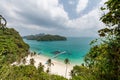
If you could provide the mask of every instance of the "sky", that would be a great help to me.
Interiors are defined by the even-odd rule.
[[[107,0],[0,0],[0,15],[2,15],[7,21],[8,22],[7,27],[14,28],[23,36],[27,35],[43,33],[50,34],[60,35],[70,37],[94,37],[98,36],[98,35],[97,31],[102,28],[106,26],[99,20],[102,15],[102,11],[100,9],[101,6],[104,6],[104,2]]]

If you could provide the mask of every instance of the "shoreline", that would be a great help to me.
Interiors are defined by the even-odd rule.
[[[31,50],[29,51],[32,53],[36,52],[36,55],[41,55],[39,56],[47,57],[49,59],[56,60],[56,61],[64,63],[64,59],[52,58],[53,56],[46,55],[42,54],[39,54],[38,52]],[[84,60],[80,59],[82,60],[77,60],[73,62],[72,61],[72,60],[68,58],[70,60],[70,64],[74,66],[77,65],[82,65],[80,64],[85,63]]]
[[[62,61],[56,59],[52,59],[48,56],[47,56],[40,54],[35,53],[35,54],[32,52],[29,53],[31,54],[27,54],[29,55],[25,57],[26,61],[26,63],[24,63],[23,64],[22,59],[20,63],[16,62],[15,62],[10,65],[19,65],[17,66],[22,65],[29,65],[30,63],[30,59],[34,59],[35,63],[34,61],[34,65],[37,69],[38,67],[41,62],[43,66],[44,64],[44,66],[43,70],[44,68],[44,72],[46,72],[48,68],[48,65],[45,63],[49,60],[47,59],[51,59],[51,63],[52,63],[55,65],[51,65],[51,69],[49,70],[51,70],[50,74],[54,74],[57,75],[62,76],[68,79],[70,79],[71,78],[70,73],[74,66],[78,64],[70,64],[72,63],[68,64],[67,68],[67,72],[66,76],[65,76],[66,70],[66,64]]]
[[[59,75],[65,77],[65,74],[66,64],[60,61],[53,59],[51,59],[53,64],[55,65],[51,65],[51,74],[54,74]],[[34,63],[35,67],[38,67],[39,63],[43,63],[41,64],[44,65],[44,69],[45,73],[48,67],[46,63],[47,60],[51,58],[48,57],[43,55],[36,54],[32,56],[30,55],[29,54],[26,58],[26,64],[25,65],[31,64],[29,63],[31,58],[33,58],[35,61],[35,65]],[[74,65],[70,64],[68,64],[68,69],[66,77],[67,78],[69,79],[71,77],[70,74],[71,70],[72,70]]]

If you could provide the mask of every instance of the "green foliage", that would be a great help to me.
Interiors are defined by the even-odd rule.
[[[70,62],[68,58],[67,57],[64,61],[65,64],[70,64]]]
[[[51,59],[48,59],[47,62],[47,63],[48,66],[55,65],[53,64]]]
[[[7,62],[5,63],[11,63],[18,60],[19,59],[23,58],[24,57],[28,54],[29,46],[26,44],[24,42],[18,32],[11,28],[12,29],[6,28],[7,29],[3,32],[0,28],[0,57],[2,57],[3,58],[4,56],[4,60],[2,60],[2,62],[0,60],[0,64],[1,63]]]
[[[69,80],[120,80],[120,1],[118,0],[109,0],[105,3],[106,7],[102,7],[101,10],[108,10],[108,12],[104,14],[101,18],[102,22],[106,24],[108,27],[105,28],[98,31],[99,34],[101,38],[98,39],[91,42],[91,48],[87,55],[85,57],[85,66],[74,66],[72,72],[71,70],[71,75],[73,77]],[[9,29],[7,28],[4,32],[4,34],[2,30],[0,30],[0,79],[5,80],[68,80],[63,77],[56,75],[52,75],[47,73],[43,71],[43,66],[41,63],[38,68],[37,68],[32,65],[11,66],[10,63],[11,63],[17,60],[19,61],[22,58],[27,55],[27,53],[29,46],[25,44],[19,34],[13,29]],[[51,35],[48,35],[44,37],[40,39],[41,38],[36,38],[36,40],[40,40],[42,41],[46,40],[51,41],[59,39],[58,37],[51,38]],[[50,65],[48,66],[51,66],[51,60],[49,59],[48,61]],[[31,60],[31,64],[34,64],[34,62],[35,61]],[[67,58],[65,61],[66,65],[68,62]],[[97,40],[100,40],[100,42],[97,42]],[[66,72],[67,70],[67,64],[66,66]],[[32,38],[34,39],[33,35]]]
[[[35,61],[33,58],[31,59],[30,60],[30,65],[34,65]]]
[[[84,68],[79,66],[75,66],[71,72],[72,78],[72,80],[120,80],[120,1],[118,0],[109,0],[105,3],[106,7],[101,7],[101,10],[105,11],[106,9],[107,11],[108,12],[104,14],[101,18],[102,22],[106,24],[108,27],[105,28],[98,31],[100,38],[95,40],[91,42],[91,48],[89,52],[85,57],[85,64]]]
[[[49,73],[51,72],[51,66],[53,65],[54,67],[54,64],[53,64],[51,59],[48,59],[47,62],[48,68],[46,72]]]
[[[39,74],[40,73],[44,71],[44,65],[41,64],[43,63],[39,63],[38,70]]]
[[[102,80],[100,79],[105,80],[119,80],[120,78],[120,54],[119,55],[120,51],[120,41],[117,40],[115,36],[111,38],[111,36],[107,36],[107,38],[104,37],[104,38],[103,42],[99,45],[95,45],[91,48],[89,52],[86,56],[85,58],[86,66],[89,67],[90,71],[91,69],[92,74],[94,74],[96,78],[97,79]]]
[[[22,61],[23,64],[26,64],[26,58],[23,58]]]
[[[64,61],[64,62],[66,65],[65,78],[67,74],[68,63],[69,65],[70,63],[70,62],[68,58],[67,57]]]
[[[4,65],[1,69],[0,71],[1,75],[0,74],[0,79],[5,80],[50,80],[51,77],[51,80],[68,80],[63,77],[55,75],[50,75],[42,71],[40,73],[39,71],[35,66],[31,65],[28,65],[24,66],[26,65],[22,66],[24,65],[18,66],[12,66]]]
[[[69,80],[61,76],[55,75],[51,75],[51,80]],[[49,79],[48,78],[48,80],[49,80]]]
[[[70,73],[72,77],[72,79],[70,80],[95,80],[95,78],[91,73],[90,69],[88,67],[84,66],[79,66],[77,65],[72,68],[74,69],[70,71],[72,72]]]
[[[89,67],[89,68],[94,76],[95,76],[97,80],[120,80],[120,1],[118,0],[109,0],[104,4],[108,7],[101,8],[101,10],[109,10],[108,13],[107,13],[101,17],[102,22],[106,24],[109,27],[100,30],[98,31],[101,38],[99,39],[101,39],[101,43],[98,45],[93,45],[89,52],[86,56],[85,58],[86,66]]]
[[[101,18],[102,22],[106,23],[104,24],[108,24],[112,25],[110,24],[115,25],[120,23],[120,1],[118,0],[108,0],[105,4],[106,6],[101,8],[101,10],[106,11],[108,12],[102,16]],[[108,11],[108,10],[109,10],[110,11]]]
[[[67,80],[64,78],[56,75],[52,75],[48,76],[50,75],[44,72],[39,73],[38,71],[35,67],[31,65],[26,65],[28,66],[18,66],[20,67],[16,66],[12,67],[11,70],[13,71],[10,71],[8,75],[4,75],[4,74],[0,76],[4,76],[5,80],[14,80],[12,79],[17,80],[49,80],[51,77],[52,79],[51,80]],[[0,78],[3,79],[3,78],[4,77]]]

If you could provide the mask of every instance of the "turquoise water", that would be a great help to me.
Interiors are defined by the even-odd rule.
[[[64,61],[65,58],[69,58],[69,59],[72,64],[81,64],[83,61],[84,57],[89,50],[90,49],[90,45],[89,44],[91,40],[96,39],[94,38],[89,38],[83,37],[85,38],[81,37],[83,38],[67,38],[67,41],[44,41],[28,40],[24,39],[25,42],[30,45],[30,50],[33,51],[37,52],[37,53],[51,58],[57,54],[53,53],[55,51],[59,51],[64,52],[65,50],[65,53],[58,56],[53,59],[56,59],[62,61]]]

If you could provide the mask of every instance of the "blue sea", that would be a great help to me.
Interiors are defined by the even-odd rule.
[[[58,60],[63,62],[65,58],[67,58],[71,61],[69,62],[73,64],[78,64],[78,65],[82,63],[83,63],[85,55],[87,54],[90,48],[89,42],[90,44],[91,40],[94,40],[95,38],[86,37],[82,37],[80,38],[67,38],[67,40],[65,41],[44,41],[28,40],[24,39],[24,41],[28,44],[29,44],[31,52],[32,51],[34,51],[41,55],[47,56],[47,57]],[[61,52],[59,54],[55,53],[57,52]]]

